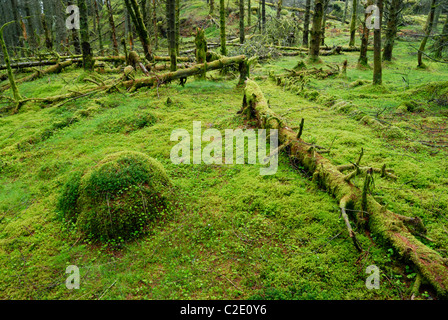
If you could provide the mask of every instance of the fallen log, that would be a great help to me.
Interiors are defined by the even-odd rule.
[[[448,261],[437,252],[425,245],[414,236],[415,225],[422,226],[421,220],[417,217],[413,218],[407,217],[394,213],[378,203],[371,194],[364,192],[351,183],[341,171],[327,159],[318,153],[314,147],[307,144],[291,129],[285,125],[270,108],[259,86],[253,80],[246,80],[242,110],[238,112],[256,122],[260,128],[269,129],[278,129],[279,145],[288,144],[289,156],[312,174],[314,181],[334,197],[339,203],[340,208],[346,210],[348,209],[365,214],[356,216],[357,222],[366,226],[382,241],[393,246],[401,257],[413,265],[425,280],[434,287],[440,297],[444,298],[448,297]],[[369,175],[374,171],[370,170]]]
[[[191,76],[198,75],[204,72],[204,66],[206,65],[207,72],[209,71],[221,69],[226,66],[237,64],[238,65],[242,63],[246,60],[246,55],[239,55],[241,56],[229,57],[225,57],[221,59],[208,63],[202,64],[197,64],[189,68],[176,71],[153,76],[151,77],[141,78],[133,80],[124,81],[123,84],[126,88],[132,91],[142,87],[152,87],[175,80]]]
[[[16,79],[16,84],[20,83],[32,81],[47,74],[58,73],[63,69],[71,65],[75,62],[78,61],[82,61],[78,59],[76,60],[69,60],[62,62],[56,64],[44,70],[38,70],[34,73],[20,79]],[[0,88],[0,92],[6,90],[10,88],[9,84],[6,85]]]

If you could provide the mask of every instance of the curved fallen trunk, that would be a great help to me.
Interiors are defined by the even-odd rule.
[[[361,213],[356,217],[358,223],[366,226],[381,239],[395,248],[401,257],[412,263],[418,271],[436,290],[439,296],[444,298],[448,297],[448,261],[435,251],[422,243],[411,233],[416,232],[421,232],[424,228],[420,219],[407,217],[392,212],[377,202],[371,195],[356,187],[340,170],[327,159],[318,153],[318,149],[300,139],[300,135],[288,128],[270,108],[259,86],[253,81],[247,79],[244,95],[242,114],[249,118],[257,121],[259,127],[267,129],[271,128],[278,129],[279,137],[279,145],[288,145],[290,156],[312,174],[315,182],[337,199],[343,214],[347,208]],[[348,228],[352,239],[353,235],[351,228]],[[369,170],[371,175],[375,170]]]
[[[20,83],[32,81],[47,74],[58,73],[63,69],[71,65],[76,61],[74,60],[68,60],[56,64],[46,69],[41,71],[39,70],[28,76],[18,79],[16,79],[16,84]],[[0,88],[0,92],[6,90],[10,88],[9,84],[6,85]]]
[[[143,87],[152,87],[175,80],[180,79],[186,78],[190,76],[198,75],[204,72],[204,64],[197,64],[192,67],[162,74],[155,75],[155,76],[136,79],[123,82],[123,85],[127,88],[133,90]],[[243,63],[246,59],[246,55],[239,55],[241,56],[229,57],[223,57],[222,59],[216,60],[212,62],[206,63],[207,71],[217,70],[229,65],[239,64]]]

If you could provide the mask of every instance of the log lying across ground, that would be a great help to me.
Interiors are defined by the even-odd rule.
[[[255,120],[260,128],[270,129],[278,129],[280,150],[285,145],[292,160],[298,163],[313,175],[313,180],[321,187],[337,199],[343,215],[348,208],[353,212],[359,212],[355,217],[358,224],[369,228],[371,232],[388,244],[392,245],[403,259],[411,263],[425,280],[436,289],[438,295],[442,298],[448,298],[448,261],[435,251],[422,243],[412,233],[426,232],[421,219],[403,216],[390,211],[385,207],[381,205],[366,191],[366,186],[362,191],[349,181],[354,175],[365,176],[365,187],[368,183],[370,176],[378,170],[357,170],[348,174],[343,173],[348,167],[337,167],[319,153],[319,149],[314,146],[303,141],[298,134],[286,126],[278,115],[271,110],[259,86],[253,80],[247,80],[244,93],[243,106],[241,113],[249,119]],[[345,213],[344,217],[350,236],[356,244],[356,238]],[[352,169],[357,167],[359,161]],[[382,172],[386,172],[383,167]]]
[[[175,80],[201,74],[205,71],[203,70],[210,71],[221,69],[226,66],[234,65],[238,65],[242,63],[246,60],[246,55],[239,55],[241,56],[229,57],[224,57],[221,59],[211,62],[203,64],[197,64],[189,68],[184,69],[148,77],[125,81],[123,84],[126,88],[133,90],[143,87],[152,87]]]
[[[56,64],[44,70],[38,70],[32,74],[22,78],[16,80],[16,84],[20,83],[32,81],[38,78],[48,74],[58,73],[63,69],[73,64],[75,62],[80,61],[82,60],[76,59],[70,59],[72,60],[67,60]],[[0,88],[0,91],[8,90],[10,87],[9,83]]]
[[[298,12],[305,13],[306,10],[302,8],[291,7],[283,6],[282,9],[286,9],[285,10]],[[331,15],[326,15],[326,19],[341,21],[342,23],[342,19],[338,17]],[[268,6],[272,7],[277,8],[277,5],[273,3],[265,2],[265,5]],[[311,10],[310,10],[310,14],[313,15],[315,11]],[[344,23],[349,24],[349,21],[344,21]],[[257,3],[259,2],[261,1],[257,1]]]

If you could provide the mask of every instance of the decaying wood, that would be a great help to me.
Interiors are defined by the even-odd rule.
[[[152,87],[175,80],[201,74],[204,70],[204,64],[197,64],[189,68],[167,73],[157,75],[150,77],[136,79],[123,82],[123,84],[126,88],[134,90],[143,87]],[[207,72],[209,71],[221,69],[225,66],[239,64],[243,62],[247,58],[243,55],[232,57],[225,57],[219,60],[214,61],[209,63],[206,63],[207,67]]]
[[[363,205],[362,191],[349,181],[346,181],[345,176],[340,170],[327,159],[318,153],[301,139],[297,139],[297,134],[284,123],[280,124],[276,121],[270,121],[278,116],[270,109],[266,100],[258,85],[253,80],[247,80],[244,93],[243,106],[241,113],[249,119],[256,121],[258,127],[266,129],[278,129],[279,145],[290,142],[288,150],[291,158],[300,163],[303,168],[311,173],[315,182],[333,196],[341,203],[342,208],[365,212],[366,226],[379,240],[394,247],[401,257],[414,265],[423,278],[435,288],[440,297],[448,297],[448,262],[439,253],[425,245],[413,235],[414,227],[422,228],[422,222],[417,218],[404,217],[389,210],[377,202],[371,194],[366,193]]]

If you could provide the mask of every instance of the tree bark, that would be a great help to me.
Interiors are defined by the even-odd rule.
[[[313,25],[311,31],[311,38],[309,52],[309,59],[311,62],[315,62],[319,61],[319,57],[321,33],[321,28],[323,16],[323,0],[315,0],[315,5],[313,19]]]
[[[184,78],[191,76],[200,75],[204,72],[204,64],[198,64],[194,66],[189,68],[178,70],[175,72],[171,72],[163,74],[158,75],[153,77],[147,77],[139,79],[131,80],[123,82],[123,85],[127,88],[132,88],[137,89],[141,87],[153,87],[179,79]],[[231,65],[237,65],[246,59],[246,56],[242,55],[238,56],[232,57],[227,57],[207,63],[206,71],[218,70]]]
[[[240,44],[243,44],[245,40],[245,33],[244,14],[244,0],[239,0],[239,32]]]
[[[220,0],[220,31],[221,49],[221,53],[224,57],[225,56],[227,55],[226,38],[226,17],[225,4],[225,0]]]
[[[0,29],[0,43],[2,48],[4,60],[7,68],[7,72],[10,84],[11,90],[12,88],[13,97],[15,102],[18,103],[22,98],[17,87],[12,70],[10,66],[10,60],[8,50],[6,46],[4,38],[3,33],[4,28],[8,25],[15,22],[16,21],[12,21],[3,25]]]
[[[383,61],[392,61],[392,53],[396,36],[399,16],[400,8],[402,4],[402,0],[391,0],[389,8],[387,26],[385,36],[385,40],[383,54]]]
[[[443,48],[447,46],[448,44],[448,13],[442,30],[442,33],[436,41],[434,45],[435,51],[434,55],[436,59],[440,59],[442,56],[442,54]]]
[[[112,7],[111,4],[111,0],[106,0],[106,3],[108,11],[109,20],[109,24],[111,31],[111,35],[113,47],[113,51],[115,55],[118,55],[119,53],[119,49],[117,37],[116,33],[116,29],[114,20]]]
[[[311,5],[311,0],[306,0],[305,10],[304,21],[303,34],[302,45],[307,48],[308,48],[309,44],[309,31],[310,21],[311,13],[310,15]]]
[[[149,35],[145,25],[143,19],[137,0],[125,0],[125,4],[128,11],[135,27],[144,51],[145,57],[149,62],[153,62],[153,56],[149,38]]]
[[[176,0],[166,0],[166,8],[167,26],[168,40],[170,60],[171,65],[170,70],[175,71],[177,70],[176,47],[176,23],[175,19],[176,15]]]
[[[436,5],[437,0],[431,0],[431,6],[430,10],[424,30],[424,36],[421,42],[418,52],[418,67],[420,68],[424,68],[425,64],[423,63],[422,56],[424,51],[430,34],[432,30],[434,20]]]
[[[350,27],[350,37],[349,46],[354,46],[355,44],[356,25],[357,11],[358,4],[358,0],[352,0],[352,13]]]
[[[89,37],[88,16],[86,0],[78,0],[78,4],[80,17],[80,26],[81,42],[81,46],[83,57],[83,66],[85,70],[92,70],[94,65],[93,54],[91,49]]]
[[[382,20],[383,4],[383,0],[377,0],[377,4],[379,12],[379,28],[375,28],[374,31],[374,60],[373,81],[373,85],[381,85],[382,83],[382,67],[381,50],[382,46],[381,41],[381,28]]]

